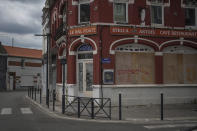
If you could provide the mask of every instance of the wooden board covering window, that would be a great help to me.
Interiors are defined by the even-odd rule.
[[[164,60],[164,79],[164,83],[167,84],[196,84],[197,82],[197,54],[164,54],[163,60]]]
[[[197,54],[186,54],[182,57],[184,57],[184,83],[187,84],[197,84]]]
[[[124,52],[116,52],[116,63],[115,68],[116,84],[151,84],[155,83],[154,60],[154,54],[152,53],[142,53]]]

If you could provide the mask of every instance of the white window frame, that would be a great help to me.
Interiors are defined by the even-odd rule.
[[[81,24],[86,24],[90,23],[90,21],[86,22],[81,22],[80,19],[80,8],[82,4],[89,4],[90,7],[90,1],[88,0],[86,1],[79,1],[78,8],[78,23]]]
[[[195,25],[185,25],[186,28],[197,28],[197,8],[193,7],[187,7],[186,5],[185,9],[194,9],[195,11]],[[185,19],[184,18],[184,20],[185,20]]]
[[[151,18],[150,16],[151,22],[151,26],[155,26],[153,27],[158,26],[164,26],[164,5],[158,3],[156,4],[151,4],[150,7],[150,12]],[[152,22],[152,6],[160,6],[162,11],[162,23],[161,24],[155,23]]]
[[[114,23],[124,23],[124,24],[128,23],[128,2],[124,2],[123,0],[123,2],[119,1],[117,2],[113,2],[113,19]],[[115,19],[115,11],[114,13],[115,9],[115,4],[118,4],[116,3],[126,4],[126,21],[125,22],[117,21]]]

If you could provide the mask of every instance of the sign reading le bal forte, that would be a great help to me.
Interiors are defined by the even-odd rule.
[[[89,26],[87,27],[83,27],[73,28],[69,30],[69,35],[72,36],[88,35],[92,35],[97,33],[97,27],[95,26]]]
[[[110,27],[110,31],[112,35],[135,35],[148,36],[152,36],[169,37],[177,37],[192,38],[196,38],[197,36],[197,31],[193,31],[179,30],[160,29],[144,28],[139,28],[123,27]]]

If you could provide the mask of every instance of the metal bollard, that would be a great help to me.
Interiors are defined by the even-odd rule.
[[[91,118],[94,119],[94,98],[91,98]]]
[[[119,96],[119,120],[122,120],[122,97],[120,93]]]
[[[66,113],[65,112],[65,95],[62,95],[62,114]]]
[[[78,101],[78,118],[80,118],[80,97],[77,97]]]
[[[32,86],[32,100],[33,98],[34,93],[33,95],[33,93],[34,91]]]
[[[49,108],[49,89],[47,89],[46,100],[47,107]]]
[[[161,93],[161,120],[163,120],[163,107],[164,109],[163,104],[163,93]]]
[[[56,97],[55,90],[53,90],[53,111],[55,111],[55,103]]]
[[[36,102],[36,98],[37,88],[35,88],[35,98],[34,98]]]
[[[40,105],[42,102],[42,91],[40,87]]]
[[[31,95],[31,88],[29,88],[29,98]]]
[[[27,89],[28,95],[29,97],[29,88]]]

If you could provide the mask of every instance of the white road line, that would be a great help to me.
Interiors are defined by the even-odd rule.
[[[1,113],[1,115],[8,115],[12,114],[12,109],[10,108],[2,108]]]
[[[24,114],[33,114],[33,113],[30,108],[20,108],[20,109],[23,115]]]
[[[197,126],[197,124],[167,124],[163,125],[153,125],[143,126],[148,129],[153,129],[166,128],[170,128],[183,127],[192,127]]]

